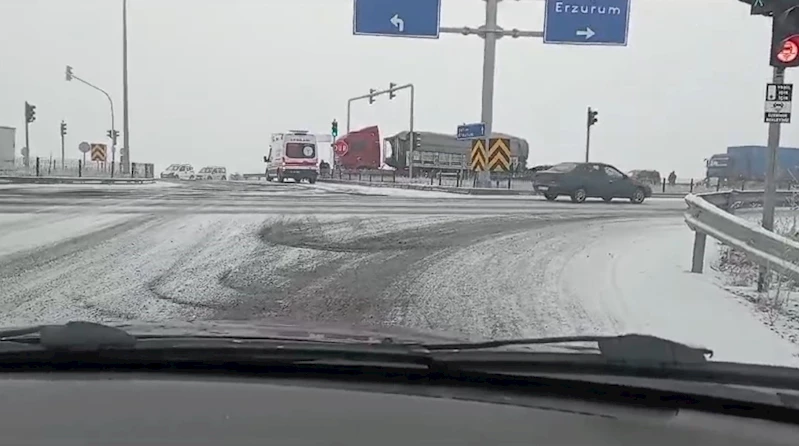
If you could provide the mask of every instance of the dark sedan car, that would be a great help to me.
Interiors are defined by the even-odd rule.
[[[570,197],[573,203],[582,203],[587,198],[601,198],[607,202],[615,198],[625,198],[636,204],[642,203],[647,197],[651,197],[652,191],[651,187],[632,178],[610,165],[601,163],[581,163],[572,162],[557,164],[549,169],[535,173],[533,180],[533,185],[536,192],[543,194],[547,200],[552,201],[562,194]]]

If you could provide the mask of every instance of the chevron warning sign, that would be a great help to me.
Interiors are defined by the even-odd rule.
[[[106,144],[97,143],[93,143],[90,150],[91,156],[92,161],[102,162],[106,162],[107,154],[107,148]]]
[[[509,171],[511,167],[510,139],[506,138],[495,138],[490,140],[490,147],[488,155],[488,167],[490,171]]]
[[[470,166],[471,170],[476,171],[482,171],[486,170],[486,154],[484,141],[481,139],[473,140],[472,145],[470,157]]]

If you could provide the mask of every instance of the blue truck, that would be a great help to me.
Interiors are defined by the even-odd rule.
[[[765,180],[768,160],[768,150],[766,146],[746,145],[748,146],[729,146],[725,154],[715,154],[706,160],[707,178],[717,178],[723,180],[734,180],[761,181]],[[778,150],[777,181],[799,181],[799,148],[780,147]]]

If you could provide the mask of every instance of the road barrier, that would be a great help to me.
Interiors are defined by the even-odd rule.
[[[533,173],[528,171],[515,173],[499,172],[491,172],[491,188],[480,188],[479,192],[469,192],[476,189],[475,176],[470,172],[463,171],[449,172],[438,172],[416,176],[412,179],[397,171],[385,170],[368,170],[346,170],[322,171],[318,181],[354,184],[368,186],[420,189],[424,190],[421,186],[446,188],[446,192],[466,194],[503,195],[535,195],[531,181]],[[661,184],[650,184],[653,190],[653,196],[681,198],[687,194],[699,191],[713,191],[721,186],[710,187],[702,182],[696,183],[692,180],[688,183],[669,185],[665,182]],[[738,186],[747,186],[743,183]],[[489,194],[488,190],[494,191]]]
[[[764,191],[738,191],[734,191],[699,194],[689,194],[684,198],[688,207],[684,215],[686,224],[695,232],[691,272],[696,273],[703,273],[706,238],[709,236],[732,248],[742,252],[759,265],[776,271],[793,280],[799,280],[799,242],[767,230],[757,224],[734,215],[734,210],[749,207],[762,206]],[[778,191],[776,205],[782,207],[795,205],[796,191]]]

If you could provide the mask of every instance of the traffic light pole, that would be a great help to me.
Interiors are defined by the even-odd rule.
[[[351,130],[351,111],[352,103],[360,100],[369,99],[373,99],[378,96],[386,94],[392,94],[405,89],[410,89],[409,130],[409,142],[410,146],[409,153],[410,160],[409,164],[409,177],[413,179],[413,151],[415,142],[414,131],[415,99],[415,88],[413,84],[409,83],[384,90],[373,91],[368,94],[366,94],[348,99],[347,106],[346,129],[348,134]]]
[[[62,121],[61,125],[61,129],[60,133],[61,137],[61,160],[62,170],[66,169],[65,168],[65,143],[64,122]]]
[[[26,102],[25,121],[25,153],[23,159],[23,163],[24,167],[29,167],[30,163],[30,156],[29,133],[29,123],[27,115],[27,104]]]
[[[763,205],[762,226],[765,230],[773,231],[775,214],[776,196],[776,175],[778,154],[781,132],[781,123],[769,123],[767,144],[768,148],[768,154]],[[768,285],[768,268],[760,266],[757,287],[760,292],[767,290]],[[775,84],[783,84],[785,76],[785,67],[774,67],[773,72],[773,78],[772,82]]]
[[[112,135],[116,133],[115,120],[114,106],[113,101],[110,95],[104,90],[81,78],[75,75],[71,72],[71,68],[68,67],[69,73],[68,80],[74,79],[104,94],[108,100],[110,105],[110,109],[111,125]],[[116,148],[116,138],[112,137],[112,178],[113,176],[113,172],[115,160]]]
[[[590,146],[591,125],[592,124],[588,123],[586,128],[586,132],[585,153],[585,162],[587,163],[589,162]]]

